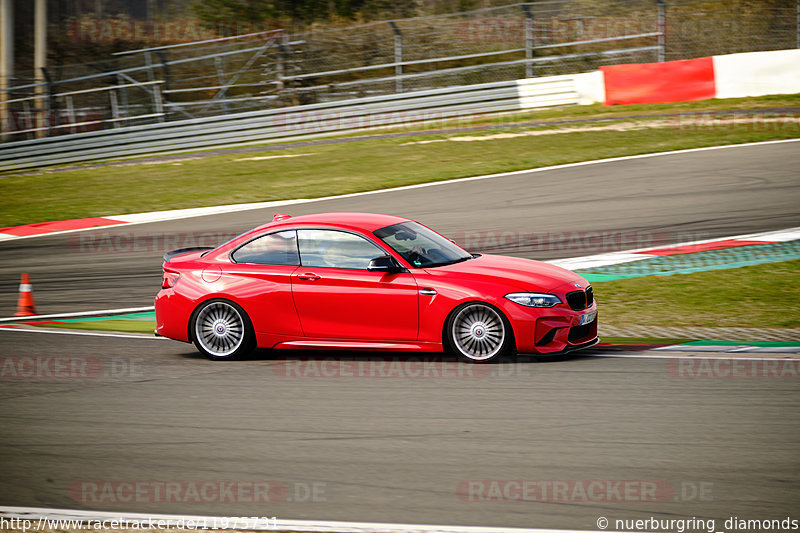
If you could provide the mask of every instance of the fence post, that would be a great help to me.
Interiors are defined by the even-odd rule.
[[[402,32],[394,21],[388,21],[393,31],[394,37],[394,52],[395,74],[395,93],[403,93],[403,81],[402,77],[403,73],[403,67],[402,63],[403,59],[403,39]]]
[[[117,90],[121,91],[120,92],[120,96],[122,112],[124,117],[130,116],[128,93],[127,88],[123,87]],[[125,85],[124,80],[121,75],[117,74],[117,85]],[[124,120],[124,125],[127,126],[128,125],[128,121]]]
[[[49,136],[52,132],[53,125],[58,125],[58,107],[55,101],[56,90],[50,73],[46,67],[41,67],[42,74],[44,82],[46,85],[47,94],[42,103],[43,108],[44,126],[46,129],[44,133]],[[40,132],[37,132],[38,137]]]
[[[225,90],[227,84],[226,83],[224,75],[224,71],[222,63],[222,58],[219,56],[214,56],[214,63],[216,71],[219,84],[221,88],[217,91],[221,91]],[[230,112],[229,105],[226,97],[222,102],[223,109],[226,114]]]
[[[144,54],[145,64],[147,68],[147,75],[148,81],[155,81],[155,77],[153,67],[151,54],[148,50]]]
[[[15,129],[21,128],[24,129],[31,129],[35,128],[35,111],[31,107],[28,100],[22,101],[23,112],[19,122],[14,121],[14,125]],[[31,138],[31,134],[25,134],[26,139]],[[10,119],[14,120],[13,114]],[[35,133],[32,137],[35,138]]]
[[[112,118],[112,128],[119,128],[119,109],[116,92],[117,89],[110,89],[109,94],[110,103]]]
[[[162,99],[161,90],[160,84],[154,84],[152,94],[153,97],[155,110],[159,115],[157,119],[160,123],[165,121],[164,111],[164,107]]]
[[[658,15],[657,16],[658,45],[658,62],[664,62],[666,54],[666,38],[665,34],[666,20],[666,6],[664,0],[657,0]]]
[[[533,24],[534,20],[533,14],[528,4],[521,4],[525,13],[525,56],[526,60],[525,65],[525,78],[531,78],[534,76],[533,62],[534,42]]]
[[[163,114],[163,109],[164,109],[159,85],[154,83],[152,94],[155,109],[156,113],[160,113],[160,116],[156,119],[160,122],[164,122],[165,118]],[[155,81],[155,76],[151,53],[149,50],[144,53],[145,64],[147,68],[147,75],[148,81],[153,82]]]
[[[46,37],[47,25],[47,2],[44,0],[36,0],[34,11],[34,58],[35,82],[44,84],[45,81],[42,75],[45,71],[47,56],[47,41]],[[36,137],[43,137],[48,133],[50,127],[48,118],[40,115],[37,124],[37,128]],[[35,94],[43,96],[46,86],[41,85],[34,88]]]
[[[278,43],[279,50],[277,59],[276,64],[276,70],[275,74],[276,80],[276,90],[279,95],[283,93],[285,82],[284,84],[285,70],[285,57],[284,59],[285,54],[283,50],[283,45],[280,43]]]
[[[75,124],[77,121],[75,112],[73,99],[71,95],[65,96],[67,117],[70,124]],[[75,126],[71,126],[69,129],[69,133],[74,133],[77,131]]]
[[[170,82],[171,78],[169,66],[167,59],[166,53],[160,50],[156,50],[155,52],[161,64],[164,83],[164,90],[168,91],[170,87]],[[167,109],[166,113],[162,118],[162,120],[169,120],[169,114],[170,108],[164,104],[168,103],[167,93],[160,93],[159,94],[163,107]]]
[[[287,74],[290,70],[291,52],[289,44],[290,38],[288,31],[284,30],[280,38],[276,43],[278,47],[278,58],[276,66],[276,72],[277,84],[276,89],[279,96],[283,95],[286,88]]]
[[[13,33],[14,29],[13,20],[13,0],[0,0],[0,45],[0,140],[4,141],[9,137],[7,132],[11,131],[12,116],[11,107],[5,102],[10,99],[14,65],[14,52],[13,48],[14,42]]]

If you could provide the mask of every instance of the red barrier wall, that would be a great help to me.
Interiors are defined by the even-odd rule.
[[[606,100],[604,105],[625,104],[660,103],[707,99],[715,97],[715,81],[712,57],[655,63],[613,65],[599,67],[604,76]]]

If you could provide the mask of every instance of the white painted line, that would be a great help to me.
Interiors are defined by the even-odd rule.
[[[232,160],[236,162],[247,161],[258,161],[275,159],[286,158],[293,158],[314,155],[316,154],[307,153],[303,154],[289,154],[283,155],[261,156],[248,157],[236,159]]]
[[[730,240],[758,240],[784,242],[800,239],[800,227],[795,227],[782,230],[757,233],[677,243],[668,245],[643,248],[579,257],[559,259],[545,262],[573,270],[618,264],[651,258],[660,256],[646,253],[648,251],[674,248],[697,245]]]
[[[779,140],[697,148],[618,157],[522,170],[418,184],[391,188],[310,199],[302,199],[244,204],[234,204],[170,211],[108,216],[102,217],[134,224],[139,224],[233,212],[297,204],[321,202],[331,200],[350,198],[408,190],[448,185],[466,182],[515,176],[530,173],[538,173],[600,164],[709,151],[798,142],[800,139]],[[24,239],[103,229],[115,226],[99,226],[97,227],[69,230],[26,236],[14,236],[13,239]],[[712,242],[720,239],[712,239],[704,242]]]
[[[123,338],[140,339],[170,340],[165,337],[158,337],[154,335],[138,334],[119,334],[82,331],[60,330],[38,328],[4,327],[0,327],[0,331],[54,334],[86,336]]]
[[[0,323],[8,323],[17,322],[21,323],[34,321],[78,317],[103,316],[110,316],[142,312],[154,311],[154,306],[146,307],[124,308],[79,312],[61,313],[57,314],[39,315],[24,317],[14,317],[0,318]]]
[[[279,519],[251,520],[247,527],[237,529],[251,530],[290,531],[336,533],[519,533],[601,533],[594,530],[582,530],[527,528],[463,526],[333,521]],[[68,520],[97,523],[114,520],[142,523],[163,521],[171,526],[182,526],[188,530],[187,522],[202,523],[208,528],[222,529],[221,524],[235,524],[236,517],[219,517],[196,515],[179,515],[111,512],[1,506],[0,516],[7,518],[17,518],[35,521],[42,519],[47,520]],[[617,533],[605,529],[604,533]]]
[[[744,343],[736,345],[700,345],[696,346],[686,345],[673,345],[656,348],[656,350],[665,351],[683,352],[690,351],[718,353],[800,353],[800,346],[757,346]]]
[[[611,265],[633,262],[652,258],[657,256],[644,254],[637,254],[625,252],[610,252],[610,253],[581,257],[567,258],[545,261],[546,262],[558,266],[572,270],[594,268]]]
[[[745,238],[737,238],[737,240],[758,240],[762,239],[767,241],[786,242],[800,239],[800,228],[791,228],[786,230],[770,232],[766,232],[752,235]]]
[[[261,202],[192,208],[176,210],[161,211],[122,215],[118,215],[103,217],[110,219],[133,224],[147,223],[212,215],[249,210],[289,205],[311,201],[308,199],[297,199],[293,200]],[[72,231],[85,231],[83,230],[69,230]]]

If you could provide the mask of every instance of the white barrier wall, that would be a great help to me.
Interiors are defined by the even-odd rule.
[[[713,56],[716,92],[716,98],[731,98],[770,95],[771,94],[787,94],[800,93],[800,49],[743,53],[719,56]]]
[[[603,103],[605,100],[605,85],[603,73],[599,70],[595,71],[575,75],[575,88],[578,95],[578,104],[583,105],[588,105],[598,103]]]

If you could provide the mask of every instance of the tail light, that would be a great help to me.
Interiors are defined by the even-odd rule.
[[[162,279],[162,288],[169,288],[173,287],[178,280],[180,276],[180,274],[176,272],[164,271]]]

